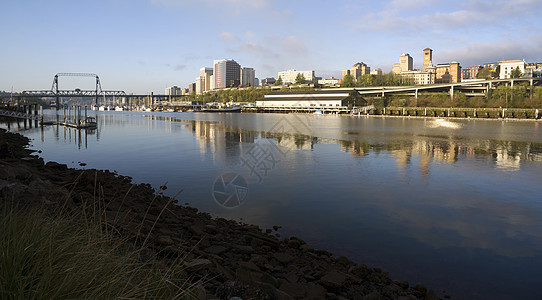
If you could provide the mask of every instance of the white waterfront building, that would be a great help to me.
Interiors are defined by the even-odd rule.
[[[287,107],[306,108],[317,107],[321,108],[326,107],[337,107],[353,105],[361,105],[363,101],[357,92],[347,91],[334,91],[329,90],[325,91],[288,92],[279,92],[265,95],[262,99],[256,101],[256,107]]]
[[[298,71],[294,69],[278,72],[278,76],[282,79],[283,84],[290,83],[295,83],[297,75],[302,74],[305,79],[307,83],[311,83],[315,81],[315,72],[314,70],[310,71]]]

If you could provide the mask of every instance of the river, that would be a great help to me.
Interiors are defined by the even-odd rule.
[[[81,131],[57,126],[31,128],[10,124],[10,129],[32,138],[32,149],[42,150],[41,156],[47,161],[57,161],[73,167],[107,169],[132,177],[138,183],[151,183],[156,189],[167,182],[166,194],[173,195],[183,188],[179,201],[218,216],[259,225],[266,229],[279,224],[281,236],[297,235],[314,246],[388,272],[393,279],[422,283],[442,296],[449,295],[454,299],[542,299],[542,123],[492,120],[450,120],[287,114],[231,114],[132,112],[91,112],[97,114],[98,130]]]

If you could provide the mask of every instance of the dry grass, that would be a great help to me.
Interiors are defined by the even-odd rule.
[[[168,267],[158,259],[153,258],[144,262],[139,259],[142,249],[133,249],[133,243],[103,230],[103,224],[94,220],[71,216],[67,212],[51,214],[39,209],[20,211],[4,207],[0,213],[0,299],[149,299],[185,299],[194,298],[191,294],[192,288],[182,267],[182,257]]]

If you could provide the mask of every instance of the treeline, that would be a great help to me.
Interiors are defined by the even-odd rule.
[[[448,107],[471,108],[497,108],[501,107],[512,108],[542,108],[542,87],[534,87],[531,96],[529,87],[525,84],[518,84],[513,87],[501,85],[490,91],[487,98],[483,96],[469,97],[460,92],[455,92],[453,99],[447,92],[433,93],[419,93],[418,98],[401,95],[391,95],[383,98],[379,97],[365,98],[367,102],[381,108],[386,107]]]
[[[402,76],[391,73],[380,74],[376,75],[366,74],[358,77],[356,81],[353,76],[349,74],[344,76],[341,83],[341,87],[368,87],[391,86],[406,86],[412,84],[411,80]]]

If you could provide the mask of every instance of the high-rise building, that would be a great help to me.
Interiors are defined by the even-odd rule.
[[[180,88],[177,86],[172,86],[165,89],[165,95],[181,95],[181,88]]]
[[[357,82],[358,78],[364,76],[362,75],[370,74],[370,67],[368,67],[365,63],[361,62],[357,62],[359,63],[354,64],[351,70],[350,71],[350,75],[352,75]]]
[[[196,95],[202,95],[205,90],[205,78],[204,76],[200,76],[195,78],[195,91]]]
[[[211,78],[213,74],[213,68],[205,67],[204,67],[200,69],[200,75],[196,80],[196,94],[201,94],[207,91],[211,90]]]
[[[241,82],[241,86],[245,87],[250,86],[256,86],[255,81],[255,71],[253,68],[243,67],[242,67],[240,71]]]
[[[231,59],[224,59],[222,60],[215,60],[213,73],[215,85],[215,89],[220,89],[230,87],[236,87],[240,85],[240,71],[241,67],[235,60]]]
[[[190,94],[195,93],[196,89],[196,83],[191,83],[189,84],[188,85],[188,93]]]
[[[399,64],[402,72],[408,71],[412,71],[413,69],[413,58],[407,53],[402,53],[399,58]]]
[[[429,48],[427,48],[423,50],[424,54],[423,67],[423,71],[425,71],[429,68],[433,66],[432,59],[432,52],[433,50]]]

